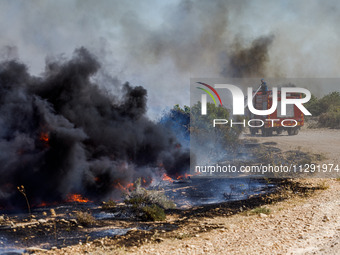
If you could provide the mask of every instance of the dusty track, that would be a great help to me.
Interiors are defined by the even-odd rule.
[[[337,162],[340,163],[340,130],[330,129],[311,129],[303,128],[298,135],[290,136],[285,132],[281,135],[276,135],[269,137],[261,137],[260,135],[254,136],[261,142],[275,142],[280,149],[286,151],[286,150],[299,149],[310,152],[315,153],[321,153],[328,158],[324,161],[335,163]],[[246,138],[250,137],[249,133],[244,135],[245,139]]]

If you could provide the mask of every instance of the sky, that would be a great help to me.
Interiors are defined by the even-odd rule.
[[[189,104],[190,78],[251,77],[278,77],[321,78],[339,77],[340,69],[340,31],[338,27],[340,20],[340,3],[335,0],[283,0],[279,1],[263,0],[244,1],[200,0],[194,1],[186,0],[166,1],[146,0],[136,1],[100,0],[96,1],[84,0],[60,0],[56,1],[42,0],[1,0],[0,5],[0,60],[16,59],[26,64],[32,74],[39,76],[44,72],[46,61],[67,59],[71,57],[75,49],[84,46],[94,54],[102,64],[102,72],[95,77],[100,86],[111,93],[115,91],[107,76],[119,80],[123,83],[127,81],[134,86],[144,86],[148,91],[148,113],[151,118],[159,118],[165,110],[176,104]],[[313,86],[312,92],[320,96],[329,92],[321,86]]]

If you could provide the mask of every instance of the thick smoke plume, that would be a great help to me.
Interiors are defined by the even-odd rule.
[[[127,83],[121,86],[121,96],[113,96],[104,92],[90,79],[100,68],[99,61],[84,48],[76,49],[72,60],[61,62],[51,62],[47,64],[45,73],[40,77],[34,77],[29,74],[25,65],[15,61],[8,61],[0,64],[0,175],[0,203],[2,207],[12,205],[19,201],[16,186],[24,185],[32,203],[36,204],[45,201],[61,201],[70,193],[80,193],[94,200],[98,200],[115,191],[119,184],[124,185],[139,177],[151,178],[154,172],[164,168],[170,176],[189,169],[189,153],[182,148],[163,125],[156,124],[145,117],[147,97],[147,92],[142,86],[132,87]]]
[[[235,43],[233,50],[229,55],[227,59],[228,61],[222,66],[226,66],[224,67],[221,73],[224,77],[255,77],[264,76],[266,69],[266,65],[269,61],[269,53],[268,55],[269,46],[273,43],[274,36],[263,36],[253,41],[250,47],[244,49],[239,43]]]

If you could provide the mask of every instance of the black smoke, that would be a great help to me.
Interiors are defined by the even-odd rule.
[[[266,73],[266,66],[269,61],[269,48],[272,44],[274,39],[273,35],[259,37],[254,40],[249,47],[244,47],[238,42],[234,43],[225,61],[223,61],[221,75],[225,77],[264,77]]]
[[[163,125],[152,122],[146,117],[147,91],[141,86],[133,87],[127,83],[121,85],[111,84],[121,90],[120,95],[112,95],[102,90],[94,81],[93,76],[99,71],[100,63],[85,48],[75,50],[73,58],[67,61],[47,62],[45,73],[39,77],[31,76],[25,65],[16,61],[7,61],[0,64],[0,205],[4,207],[15,204],[22,200],[16,186],[23,185],[32,204],[37,204],[43,201],[63,201],[68,193],[79,193],[94,200],[99,200],[115,192],[118,183],[123,185],[141,177],[150,178],[162,166],[169,175],[189,170],[189,152],[182,148],[168,129]]]

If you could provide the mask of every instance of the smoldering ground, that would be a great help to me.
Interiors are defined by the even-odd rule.
[[[90,79],[100,69],[100,62],[84,48],[76,49],[73,57],[67,61],[47,62],[44,74],[38,78],[29,74],[25,65],[16,61],[3,62],[0,66],[0,175],[0,201],[2,206],[13,205],[23,199],[18,199],[17,186],[24,185],[32,204],[36,204],[42,201],[62,201],[68,193],[79,193],[97,200],[111,194],[119,184],[124,185],[139,177],[149,177],[156,171],[166,170],[169,176],[189,169],[189,152],[182,148],[167,128],[151,121],[145,116],[147,100],[147,91],[141,86],[134,87],[127,83],[122,85],[117,81],[111,86],[116,86],[121,95],[111,95],[102,90]]]

